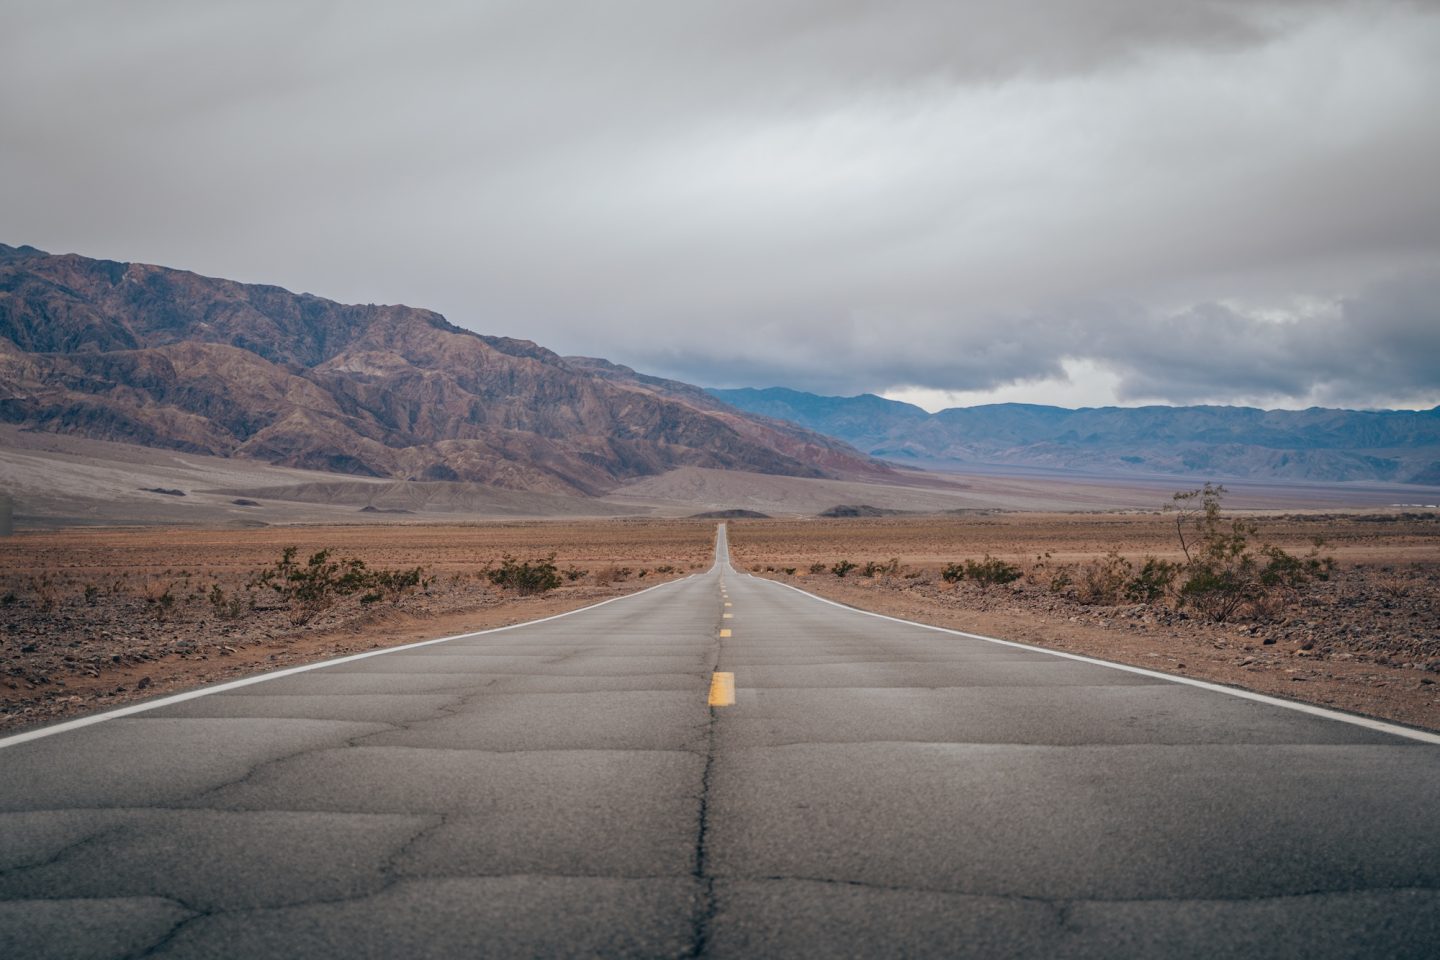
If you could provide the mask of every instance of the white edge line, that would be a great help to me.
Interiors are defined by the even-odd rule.
[[[658,584],[633,593],[611,598],[583,607],[542,618],[468,633],[427,640],[295,666],[147,701],[88,716],[75,719],[0,738],[0,749],[111,720],[283,677],[378,656],[466,638],[496,633],[539,624],[595,609],[608,604],[637,597],[648,592],[682,583],[704,574],[692,574],[683,578]]]
[[[1440,734],[1433,733],[1312,705],[1283,699],[1239,688],[1062,651],[918,622],[869,611],[837,602],[783,582],[744,574],[752,579],[790,589],[814,600],[856,613],[907,625],[1010,647],[1043,653],[1058,657],[1195,687],[1349,724],[1432,745],[1440,745]]]

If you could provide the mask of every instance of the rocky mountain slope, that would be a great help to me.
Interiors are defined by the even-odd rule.
[[[0,420],[34,429],[358,475],[479,482],[512,489],[594,495],[631,479],[691,466],[805,477],[883,475],[886,470],[840,441],[738,412],[693,389],[690,397],[652,390],[638,377],[606,373],[602,361],[571,362],[529,341],[477,335],[430,311],[403,306],[345,305],[271,286],[248,285],[150,265],[122,263],[0,245]]]
[[[950,409],[931,414],[918,407],[874,396],[826,397],[781,388],[708,391],[719,400],[754,414],[777,418],[841,439],[872,455],[902,462],[1003,465],[1114,472],[1314,481],[1379,481],[1440,485],[1440,408],[1426,411],[1358,411],[1316,408],[1294,411],[1213,406],[1068,409],[1024,404],[1002,404]]]

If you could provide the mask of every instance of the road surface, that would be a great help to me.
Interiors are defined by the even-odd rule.
[[[1437,740],[1331,719],[1129,670],[862,614],[730,569],[722,530],[710,572],[547,621],[337,661],[83,725],[67,724],[0,745],[0,956],[25,958],[601,956],[826,957],[1440,957],[1440,749]]]

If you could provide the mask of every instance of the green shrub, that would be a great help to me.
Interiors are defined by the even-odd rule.
[[[545,558],[522,562],[509,555],[503,557],[498,567],[486,569],[485,574],[493,585],[512,590],[521,595],[542,593],[560,586],[561,579],[552,554]],[[629,575],[630,571],[626,570],[625,575]]]
[[[1219,508],[1226,488],[1207,483],[1200,489],[1174,494],[1171,509],[1177,512],[1176,528],[1185,557],[1179,591],[1180,601],[1215,621],[1225,621],[1247,609],[1254,613],[1276,609],[1278,596],[1297,596],[1302,588],[1313,581],[1327,579],[1334,566],[1333,558],[1318,553],[1325,542],[1317,539],[1309,555],[1299,558],[1270,543],[1255,544],[1259,526],[1238,518],[1225,523]]]
[[[281,559],[271,566],[260,570],[250,581],[250,588],[271,589],[289,609],[292,623],[305,623],[343,597],[363,592],[362,603],[371,603],[390,595],[395,601],[417,587],[427,587],[433,581],[424,577],[422,567],[399,571],[371,570],[361,559],[350,557],[332,560],[330,549],[323,549],[312,554],[303,565],[295,561],[299,548],[293,546],[283,549]],[[219,613],[222,608],[216,605],[239,602],[234,598],[227,600],[217,584],[211,591],[211,604]]]
[[[1165,597],[1180,571],[1180,565],[1169,561],[1147,556],[1143,561],[1140,571],[1126,584],[1125,590],[1126,598],[1134,603],[1155,603]]]
[[[1017,566],[1010,564],[986,554],[981,561],[966,560],[964,567],[965,577],[979,583],[983,591],[991,586],[1007,584],[1019,579],[1022,575],[1021,569]]]
[[[956,583],[962,581],[965,576],[965,568],[963,564],[959,563],[949,563],[941,569],[940,573],[941,579],[948,583]]]
[[[834,563],[830,570],[836,577],[841,578],[846,577],[848,573],[856,568],[856,564],[846,559]]]

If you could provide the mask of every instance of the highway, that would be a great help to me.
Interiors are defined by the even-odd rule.
[[[1319,715],[1138,671],[867,615],[731,569],[722,526],[710,571],[557,618],[298,669],[0,741],[0,957],[27,958],[246,957],[1440,957],[1440,738]]]

